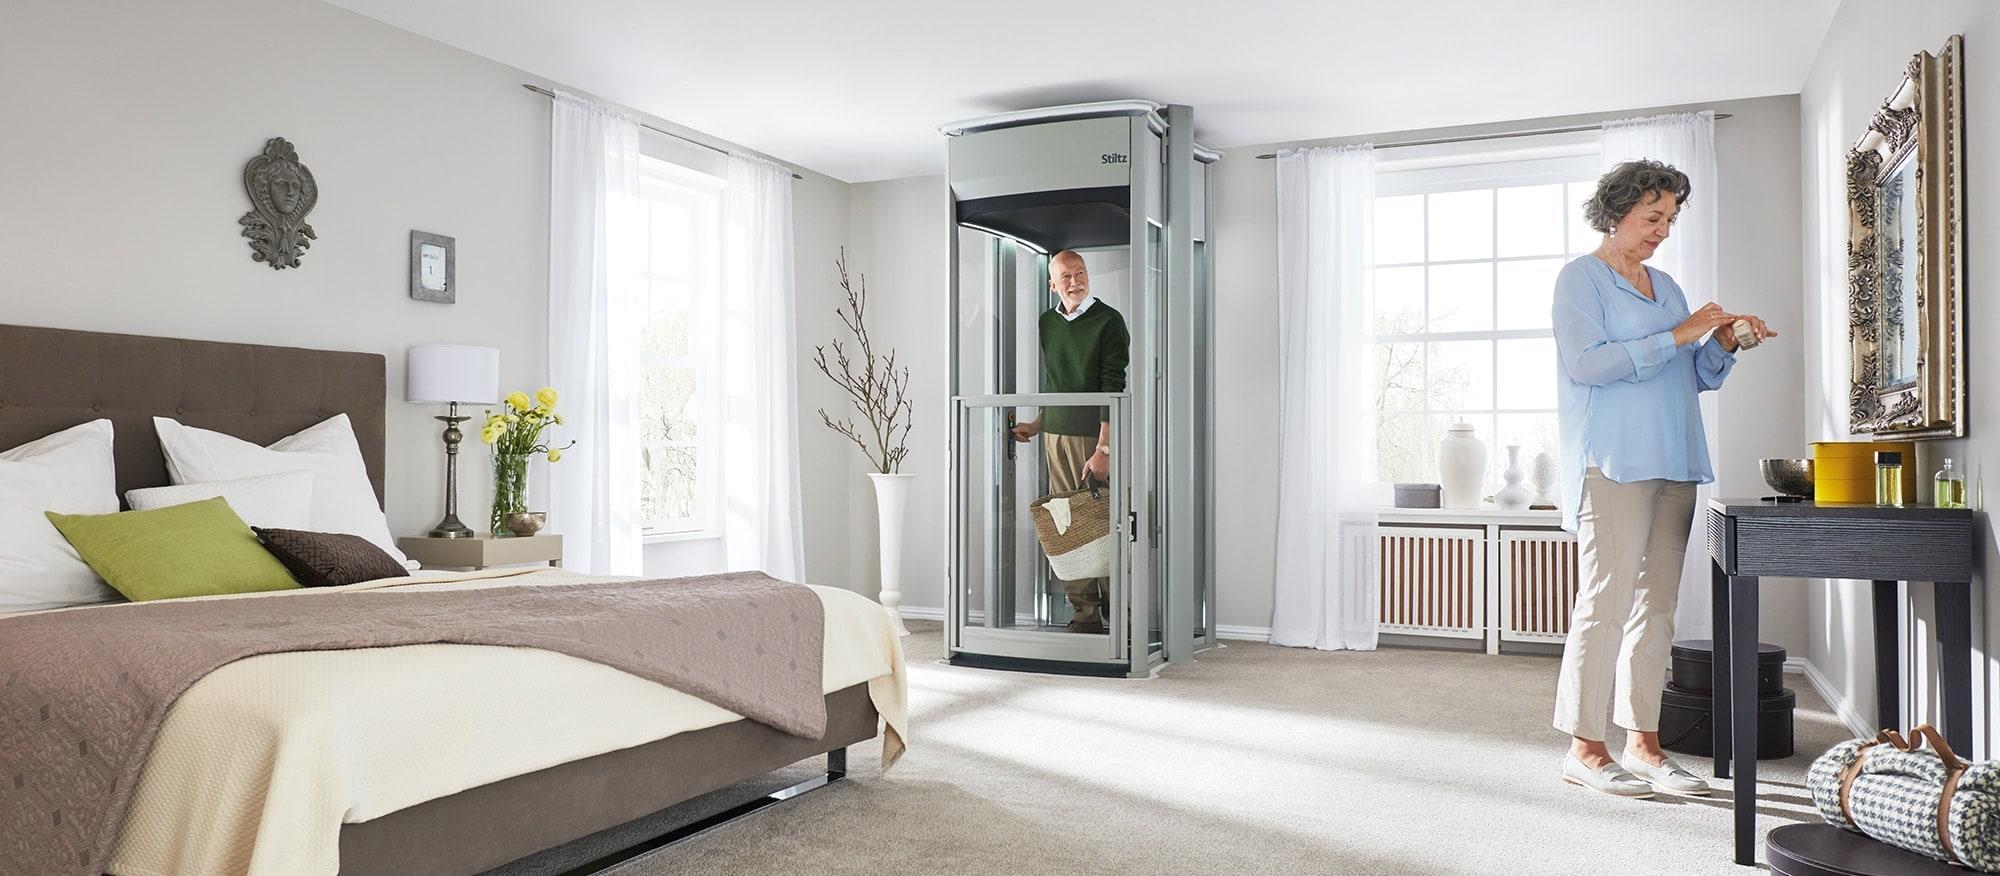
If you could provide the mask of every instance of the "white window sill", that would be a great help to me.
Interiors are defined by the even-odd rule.
[[[642,534],[642,544],[658,544],[688,542],[718,539],[722,536],[719,531],[707,530],[668,532]]]
[[[1400,508],[1383,506],[1378,509],[1378,521],[1384,523],[1440,523],[1560,526],[1562,518],[1561,510],[1547,509],[1525,510],[1505,510],[1494,507],[1485,507],[1474,509],[1426,508]]]

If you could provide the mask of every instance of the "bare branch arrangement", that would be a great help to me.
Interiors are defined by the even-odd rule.
[[[843,248],[835,263],[846,300],[846,308],[836,308],[836,314],[855,338],[859,359],[839,340],[815,348],[814,364],[848,395],[852,407],[864,417],[873,436],[865,436],[850,417],[836,420],[823,407],[819,411],[825,426],[851,439],[881,474],[897,473],[906,455],[913,403],[908,399],[909,371],[906,365],[899,370],[894,349],[878,360],[865,324],[867,296],[865,274],[860,279],[859,288],[850,283]]]

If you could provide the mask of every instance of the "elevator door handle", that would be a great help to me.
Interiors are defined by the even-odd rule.
[[[1010,411],[1003,426],[1003,443],[1006,448],[1006,459],[1011,462],[1016,459],[1016,442],[1013,431],[1017,424],[1015,413]]]

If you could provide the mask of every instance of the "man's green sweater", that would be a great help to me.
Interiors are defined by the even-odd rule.
[[[1042,355],[1042,392],[1119,392],[1126,389],[1131,337],[1121,314],[1100,299],[1073,320],[1067,319],[1055,308],[1041,314],[1039,326]],[[1090,407],[1052,407],[1044,410],[1042,429],[1047,433],[1096,437],[1106,409]]]

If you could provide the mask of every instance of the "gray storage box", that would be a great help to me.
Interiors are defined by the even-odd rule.
[[[1441,485],[1425,483],[1395,483],[1394,488],[1394,508],[1441,508]]]

